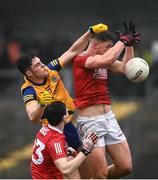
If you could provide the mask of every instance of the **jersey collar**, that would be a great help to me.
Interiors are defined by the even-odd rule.
[[[49,128],[58,132],[61,134],[63,134],[63,133],[60,129],[56,129],[58,128],[51,126],[49,123],[48,126]]]
[[[45,78],[43,82],[41,83],[36,83],[30,80],[25,76],[24,79],[28,81],[37,86],[41,86],[46,84],[47,79]]]

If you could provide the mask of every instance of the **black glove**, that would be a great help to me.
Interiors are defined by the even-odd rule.
[[[129,27],[129,31],[132,35],[133,33],[133,35],[135,39],[135,43],[134,41],[135,44],[139,42],[141,38],[141,34],[138,32],[136,32],[135,28],[135,24],[131,21],[130,20]],[[126,26],[127,29],[127,25],[123,25]]]
[[[95,143],[96,144],[98,137],[98,135],[94,132],[90,132],[87,136],[83,141],[83,146],[81,150],[86,156],[91,152],[94,147]]]
[[[129,28],[125,22],[123,23],[124,31],[125,32],[115,31],[118,33],[119,37],[120,40],[127,46],[132,46],[140,41],[140,33],[135,31],[135,26],[131,20],[129,23]]]

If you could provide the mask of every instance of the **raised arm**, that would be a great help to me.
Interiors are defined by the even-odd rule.
[[[126,23],[123,24],[124,26],[125,31],[123,33],[119,32],[119,41],[111,48],[102,55],[97,55],[92,57],[88,57],[86,62],[85,65],[86,68],[90,68],[91,69],[104,67],[107,68],[116,73],[124,73],[124,67],[128,60],[134,57],[134,54],[133,45],[139,42],[140,40],[140,33],[135,31],[135,25],[130,20],[129,26],[128,28]],[[125,54],[123,58],[122,62],[121,62],[117,60],[124,48],[125,48]]]
[[[93,69],[98,68],[107,68],[113,64],[120,55],[123,50],[124,50],[125,46],[123,42],[119,41],[116,44],[102,55],[97,55],[88,57],[86,61],[85,66],[87,68]]]
[[[87,32],[81,36],[78,40],[74,42],[72,46],[63,54],[58,58],[60,62],[61,65],[64,66],[69,62],[78,54],[83,51],[88,44],[91,37],[93,33],[98,33],[103,32],[107,30],[108,30],[108,26],[104,24],[101,23],[96,25],[91,26]]]
[[[117,60],[112,64],[113,65],[108,68],[112,71],[112,72],[120,74],[124,74],[124,72],[125,64],[132,58],[134,58],[134,51],[133,46],[129,46],[131,47],[126,47],[125,49],[125,53],[123,57],[122,61]]]
[[[114,72],[115,73],[120,73],[124,74],[125,65],[130,59],[134,58],[134,50],[133,45],[137,44],[140,40],[141,37],[139,32],[136,32],[135,27],[135,26],[132,21],[129,22],[129,26],[128,28],[126,23],[122,24],[124,25],[125,32],[123,33],[119,33],[119,36],[122,41],[124,41],[125,45],[126,45],[125,52],[124,56],[123,57],[122,61],[115,61],[115,62],[110,68],[110,70]],[[131,41],[131,43],[129,40],[128,42],[127,35]]]

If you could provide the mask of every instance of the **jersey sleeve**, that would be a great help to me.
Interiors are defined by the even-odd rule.
[[[60,71],[62,68],[62,66],[59,60],[60,59],[55,59],[53,60],[47,65],[50,70]]]
[[[73,62],[73,64],[74,62],[76,66],[81,67],[85,67],[86,59],[87,61],[88,56],[84,55],[80,55],[76,56]]]
[[[28,87],[22,90],[22,92],[23,100],[25,104],[30,101],[34,100],[38,100],[37,99],[36,93],[33,87],[32,86],[28,86]]]
[[[65,150],[65,143],[62,139],[54,140],[54,139],[50,141],[48,145],[49,151],[51,156],[53,160],[54,161],[61,158],[66,158],[67,156]]]

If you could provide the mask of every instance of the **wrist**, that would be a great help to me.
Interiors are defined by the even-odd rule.
[[[85,156],[89,156],[87,155],[91,152],[89,152],[85,149],[82,148],[81,151]]]
[[[128,43],[126,40],[122,39],[118,40],[121,41],[126,47]]]
[[[39,107],[41,108],[45,108],[46,106],[47,105],[39,102]]]
[[[91,27],[90,25],[89,30],[93,35],[94,33],[92,26]]]

